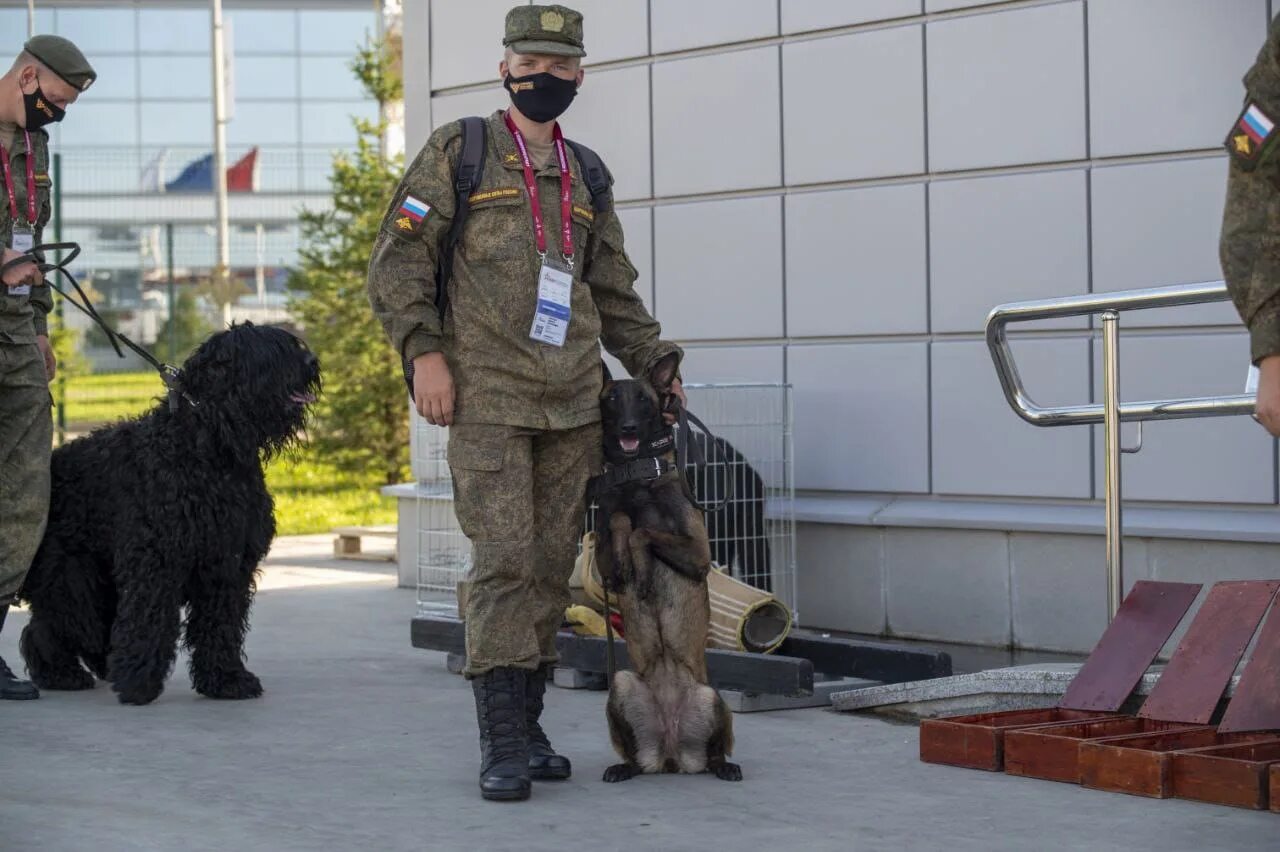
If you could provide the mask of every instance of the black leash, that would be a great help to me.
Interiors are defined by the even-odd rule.
[[[182,373],[178,368],[160,362],[145,349],[122,334],[113,330],[98,313],[76,279],[66,267],[81,253],[80,244],[71,242],[37,244],[20,256],[0,265],[0,276],[12,268],[31,263],[42,273],[56,272],[69,281],[82,302],[74,298],[57,284],[54,279],[46,279],[46,283],[66,301],[91,318],[103,331],[116,354],[121,358],[125,357],[120,345],[122,343],[145,361],[157,371],[168,392],[170,411],[176,411],[179,398],[185,399],[193,407],[199,404],[182,388]],[[51,263],[44,260],[40,255],[51,251],[68,252],[67,256],[57,263]]]
[[[680,482],[687,498],[698,509],[705,513],[714,513],[723,508],[731,499],[733,487],[733,479],[729,470],[730,463],[726,452],[718,443],[714,435],[704,423],[677,401],[678,436],[676,450],[676,467],[681,471]],[[690,436],[689,422],[694,423],[706,437],[707,445],[719,451],[723,464],[725,486],[723,490],[724,497],[718,502],[704,504],[697,499],[689,484],[686,472],[689,468]],[[696,459],[692,465],[695,470],[699,468],[705,471],[714,466],[714,462],[708,463],[697,443],[693,441],[693,448]],[[708,474],[708,482],[712,481]]]

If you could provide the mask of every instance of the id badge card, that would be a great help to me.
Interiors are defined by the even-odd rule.
[[[12,250],[23,253],[30,251],[34,244],[34,231],[28,227],[15,226],[12,231]],[[9,294],[15,296],[29,295],[31,291],[31,284],[24,284],[19,286],[6,288]]]
[[[530,333],[532,340],[559,347],[564,345],[571,317],[571,295],[573,279],[572,272],[559,268],[544,260],[539,273],[537,308]]]

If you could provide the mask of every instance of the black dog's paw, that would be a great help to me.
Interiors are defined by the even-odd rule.
[[[638,770],[630,764],[626,763],[621,763],[608,767],[605,771],[603,777],[603,781],[607,783],[615,783],[631,779],[638,774]]]
[[[88,672],[82,669],[76,668],[56,672],[40,671],[38,675],[32,674],[32,682],[41,689],[57,691],[61,690],[74,691],[93,689],[96,684],[95,678]]]
[[[160,681],[153,683],[141,682],[137,683],[117,680],[111,687],[117,693],[118,699],[121,704],[135,705],[139,706],[148,704],[155,700],[163,692],[164,682]]]
[[[246,670],[240,670],[216,672],[198,678],[194,684],[195,690],[200,694],[210,698],[236,700],[254,699],[263,695],[263,687],[257,676]]]
[[[713,771],[716,777],[722,780],[736,782],[741,781],[743,777],[740,765],[730,762],[726,762],[716,767]]]

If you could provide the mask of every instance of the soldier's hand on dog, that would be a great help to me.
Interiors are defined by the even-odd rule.
[[[456,393],[451,373],[443,353],[432,352],[420,355],[413,360],[414,374],[413,378],[414,398],[418,412],[428,423],[438,426],[452,426]]]
[[[672,425],[676,423],[679,411],[682,408],[687,407],[687,398],[679,379],[674,379],[671,384],[670,393],[671,398],[663,413],[663,418],[668,425]],[[678,407],[674,402],[678,399]]]
[[[1273,436],[1280,437],[1280,354],[1263,359],[1260,363],[1256,408],[1256,419]]]
[[[41,273],[33,262],[22,263],[4,271],[1,277],[5,285],[9,287],[16,287],[39,284],[42,279]],[[25,256],[24,254],[9,248],[4,248],[1,262],[5,263]]]

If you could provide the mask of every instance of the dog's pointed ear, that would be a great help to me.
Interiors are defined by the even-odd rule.
[[[679,354],[674,352],[659,359],[650,369],[649,374],[650,382],[655,390],[662,396],[668,393],[675,378],[679,362]]]
[[[601,363],[602,381],[603,385],[606,387],[613,382],[613,378],[606,362],[602,358]]]

